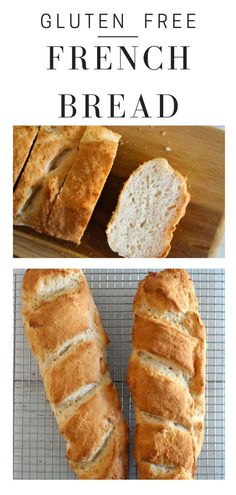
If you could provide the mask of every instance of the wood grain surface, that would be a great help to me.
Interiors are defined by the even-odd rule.
[[[207,257],[214,256],[223,236],[224,228],[224,131],[215,128],[204,126],[118,126],[111,129],[120,133],[122,137],[115,162],[82,240],[79,246],[44,235],[40,235],[28,228],[20,227],[14,227],[14,257],[116,257],[117,255],[111,251],[107,243],[105,231],[107,224],[116,205],[117,199],[124,182],[133,170],[142,163],[152,158],[165,157],[171,165],[188,178],[189,191],[191,195],[191,201],[187,208],[186,215],[180,222],[175,232],[169,257]]]

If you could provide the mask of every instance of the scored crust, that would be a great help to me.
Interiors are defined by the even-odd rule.
[[[177,225],[181,219],[185,214],[187,206],[190,200],[190,195],[187,189],[187,181],[186,177],[184,177],[177,171],[170,166],[166,159],[162,158],[157,158],[144,163],[137,168],[133,172],[125,183],[119,195],[117,205],[107,226],[107,230],[106,231],[108,243],[112,250],[118,252],[114,241],[112,241],[112,230],[116,224],[116,221],[120,212],[123,207],[124,211],[124,217],[125,215],[129,216],[129,211],[125,211],[125,204],[122,204],[125,193],[128,189],[132,183],[138,176],[140,172],[143,168],[148,166],[155,162],[161,167],[171,170],[171,172],[174,176],[178,178],[181,185],[181,193],[179,196],[178,203],[175,209],[175,213],[172,217],[168,227],[165,232],[166,243],[161,253],[157,251],[155,257],[166,257],[171,249],[171,241],[175,230]],[[147,223],[149,220],[147,217],[146,219]]]
[[[205,330],[200,318],[193,283],[186,271],[174,269],[155,273],[150,273],[139,284],[134,301],[134,310],[135,318],[132,336],[133,347],[128,369],[127,379],[134,403],[137,424],[135,442],[135,453],[140,479],[193,479],[198,457],[203,443],[205,400],[205,369],[206,339]]]
[[[192,474],[192,470],[195,465],[193,440],[191,434],[187,431],[182,431],[177,428],[173,427],[169,424],[156,424],[151,422],[149,423],[138,424],[135,436],[136,450],[136,456],[140,461],[144,460],[148,463],[157,465],[178,466],[177,472],[181,469]]]
[[[81,270],[61,269],[57,270],[49,269],[47,270],[27,270],[24,278],[22,298],[23,304],[22,312],[26,336],[39,365],[39,369],[44,383],[46,394],[56,418],[60,431],[67,442],[67,457],[73,470],[80,479],[124,479],[127,475],[128,457],[128,436],[127,427],[122,416],[120,403],[116,389],[107,370],[105,351],[109,340],[103,328],[98,311],[95,305],[86,279]]]
[[[138,348],[143,349],[148,352],[161,356],[170,360],[173,360],[188,373],[193,373],[194,369],[193,352],[197,344],[197,339],[190,337],[177,329],[175,326],[165,322],[158,322],[149,320],[148,318],[135,315],[135,323],[132,336],[134,346]],[[145,326],[145,333],[142,331]]]
[[[71,351],[67,352],[53,363],[49,363],[42,367],[42,372],[45,388],[47,395],[49,401],[55,404],[59,404],[72,394],[82,387],[91,384],[97,383],[102,380],[102,376],[106,371],[106,364],[104,360],[103,349],[104,346],[94,340],[87,340],[74,345]]]
[[[77,463],[81,461],[85,458],[91,455],[96,446],[101,443],[103,437],[114,429],[119,414],[120,406],[118,396],[113,384],[109,383],[102,388],[99,388],[91,398],[80,406],[74,415],[65,421],[61,428],[61,432],[69,442],[69,446],[67,452],[67,457],[72,461]]]
[[[38,126],[14,126],[13,129],[13,184],[14,186],[20,174],[21,170],[22,170],[29,155],[31,147],[37,134],[38,130]]]
[[[186,387],[180,387],[178,381],[173,380],[172,377],[166,376],[153,368],[147,363],[143,363],[137,355],[130,358],[128,374],[128,381],[131,393],[135,399],[135,407],[150,414],[167,419],[180,424],[187,428],[191,427],[191,422],[194,410],[193,398]]]
[[[42,126],[39,131],[30,155],[15,191],[14,196],[14,224],[19,225],[26,225],[40,232],[44,231],[48,216],[55,200],[69,171],[72,166],[78,152],[80,141],[85,129],[85,126]]]
[[[156,273],[154,272],[149,274],[139,285],[139,289],[136,294],[134,302],[135,310],[136,312],[136,304],[138,304],[140,299],[144,294],[145,300],[153,309],[161,311],[167,310],[170,311],[182,312],[186,313],[189,309],[192,311],[197,311],[198,305],[195,295],[193,283],[189,275],[185,270],[173,269],[169,269]]]

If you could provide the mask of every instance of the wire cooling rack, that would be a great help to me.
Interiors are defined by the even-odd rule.
[[[55,419],[46,400],[43,385],[40,379],[37,366],[24,336],[21,315],[21,287],[24,270],[14,270],[14,321],[15,325],[14,372],[14,479],[76,479],[67,462],[65,456],[65,442],[59,434]],[[193,278],[200,306],[201,315],[207,330],[207,377],[205,435],[204,445],[198,463],[196,479],[224,479],[224,270],[188,270]],[[117,387],[122,401],[123,411],[129,427],[130,458],[129,479],[136,479],[136,469],[133,457],[134,413],[126,381],[126,371],[131,349],[132,303],[137,287],[138,281],[146,276],[147,270],[84,270],[92,290],[95,301],[101,314],[104,325],[111,341],[108,351],[108,362],[112,377]]]

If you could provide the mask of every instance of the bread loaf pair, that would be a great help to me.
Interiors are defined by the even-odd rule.
[[[72,468],[80,479],[124,479],[127,475],[127,427],[121,413],[121,408],[117,392],[111,380],[106,361],[105,352],[109,340],[103,328],[98,311],[94,303],[87,281],[80,270],[28,270],[25,275],[23,285],[23,318],[26,335],[39,366],[47,397],[57,421],[59,429],[67,442],[67,457]]]
[[[61,432],[67,442],[67,456],[72,468],[80,479],[124,479],[127,474],[127,428],[122,416],[118,396],[108,372],[104,353],[108,340],[85,278],[80,270],[27,270],[23,285],[23,318],[27,337],[34,355],[38,362],[46,393]],[[205,402],[204,398],[205,380],[205,331],[200,318],[193,284],[188,274],[183,270],[166,270],[159,273],[150,273],[139,285],[134,302],[135,319],[132,336],[133,349],[129,364],[127,378],[134,403],[136,416],[135,455],[139,477],[143,479],[193,479],[203,440]]]

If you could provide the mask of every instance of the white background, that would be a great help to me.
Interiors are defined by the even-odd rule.
[[[104,115],[107,115],[105,94],[110,93],[125,93],[127,114],[131,115],[140,92],[144,94],[151,106],[155,106],[155,93],[175,94],[179,102],[179,111],[172,119],[159,122],[153,119],[141,119],[142,124],[201,124],[224,125],[227,109],[224,95],[227,61],[227,45],[224,41],[231,15],[226,9],[226,17],[221,9],[222,5],[218,2],[160,1],[136,2],[120,1],[120,3],[88,1],[84,4],[71,1],[49,1],[33,2],[24,0],[20,2],[8,2],[8,14],[2,19],[9,45],[3,52],[6,69],[6,90],[11,93],[11,98],[4,101],[9,119],[16,124],[50,124],[63,123],[59,117],[59,102],[58,93],[71,93],[77,95],[88,93],[104,94]],[[127,71],[97,71],[93,70],[81,71],[69,71],[69,45],[81,45],[87,47],[90,53],[89,64],[93,65],[95,54],[92,47],[98,44],[105,45],[110,44],[114,50],[114,66],[116,62],[116,46],[121,40],[100,40],[96,37],[103,34],[138,34],[140,39],[122,40],[126,47],[139,44],[140,63],[135,71],[127,67]],[[62,21],[67,22],[69,12],[92,12],[125,13],[125,26],[123,30],[88,28],[82,19],[80,29],[41,29],[40,18],[43,12],[50,12],[55,19],[55,13],[60,13]],[[155,14],[149,28],[144,30],[144,12],[164,12],[168,14],[181,12],[184,20],[186,12],[196,12],[196,29],[158,29]],[[169,54],[168,45],[189,45],[189,71],[179,70],[169,71]],[[163,47],[163,66],[167,68],[162,71],[152,71],[147,69],[142,62],[142,54],[149,45],[159,45]],[[47,45],[64,45],[65,51],[58,66],[58,70],[52,71],[47,70],[49,57]],[[98,121],[103,124],[112,123],[108,118]],[[123,119],[116,119],[116,124],[125,124]],[[135,124],[137,120],[130,119],[125,122]],[[72,123],[78,124],[78,118],[73,118]],[[11,4],[15,6],[10,9]]]
[[[235,320],[235,201],[236,167],[235,140],[236,131],[234,119],[235,100],[233,78],[234,57],[233,52],[233,34],[234,28],[233,1],[159,1],[133,2],[89,1],[83,3],[72,1],[42,1],[38,2],[22,0],[18,2],[9,1],[1,7],[1,147],[0,209],[1,213],[1,313],[1,445],[0,453],[1,487],[21,493],[41,493],[42,489],[52,489],[51,482],[24,482],[12,481],[12,324],[12,268],[47,267],[119,267],[139,267],[144,265],[143,261],[120,259],[115,260],[45,259],[12,259],[12,124],[83,124],[79,118],[63,121],[58,118],[58,93],[69,92],[77,94],[88,93],[126,92],[127,108],[136,94],[174,93],[179,101],[179,111],[173,119],[139,121],[100,119],[99,124],[121,124],[176,125],[181,124],[226,125],[226,259],[145,260],[145,268],[181,267],[190,268],[212,267],[226,268],[226,391],[227,395],[226,426],[226,481],[192,481],[191,491],[199,494],[199,489],[232,492],[235,475],[235,413],[236,409],[235,374],[236,325]],[[190,71],[173,71],[153,72],[141,69],[134,72],[123,73],[102,71],[75,72],[64,70],[50,72],[46,70],[47,60],[46,44],[82,45],[97,44],[98,29],[71,31],[41,30],[40,25],[40,14],[47,11],[65,14],[69,12],[125,12],[127,19],[127,33],[140,34],[139,43],[140,48],[151,44],[166,45],[191,45]],[[153,28],[143,34],[142,21],[144,12],[197,12],[197,30],[160,30]],[[98,482],[95,487],[94,482],[81,481],[79,486],[70,482],[70,490],[101,490],[108,493],[117,493],[128,488],[141,493],[145,490],[157,490],[158,486],[149,481]],[[189,486],[183,482],[175,482],[174,493],[189,493]],[[66,481],[54,481],[53,489],[64,494]],[[173,485],[164,484],[167,493],[173,493]],[[99,123],[90,119],[89,123]],[[136,483],[132,489],[130,483]]]

